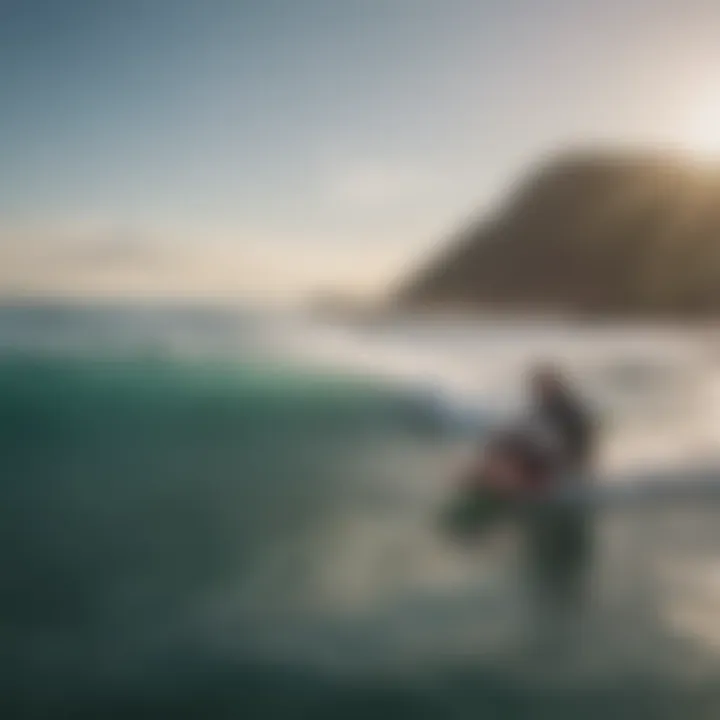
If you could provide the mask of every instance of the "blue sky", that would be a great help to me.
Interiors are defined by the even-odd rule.
[[[720,3],[710,0],[41,0],[0,0],[0,293],[224,295],[294,298],[316,288],[346,288],[351,292],[377,291],[404,267],[422,257],[466,217],[489,207],[525,169],[547,154],[571,144],[599,141],[683,144],[692,140],[693,127],[711,126],[715,107],[720,139]]]

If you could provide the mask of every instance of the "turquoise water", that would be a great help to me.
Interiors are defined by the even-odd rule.
[[[0,610],[3,717],[173,718],[464,717],[710,718],[720,712],[716,567],[720,556],[720,531],[714,506],[701,501],[677,507],[619,510],[597,517],[596,553],[589,568],[587,600],[580,607],[548,615],[534,607],[522,558],[511,536],[483,548],[464,550],[449,545],[437,533],[433,517],[446,494],[444,478],[482,425],[452,422],[452,413],[415,382],[400,382],[397,374],[353,369],[297,359],[286,346],[272,355],[249,352],[269,322],[224,312],[66,309],[49,307],[0,312],[0,451],[4,461],[0,487],[0,558],[3,574]],[[410,356],[426,351],[415,326],[410,343]],[[385,329],[384,341],[402,332]]]

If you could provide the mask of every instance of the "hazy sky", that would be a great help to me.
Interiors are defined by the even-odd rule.
[[[402,267],[422,256],[469,214],[486,207],[530,164],[565,144],[599,140],[688,143],[695,128],[712,125],[717,108],[717,142],[720,146],[720,2],[715,0],[0,0],[0,292],[201,294],[281,297],[318,287],[379,288]]]

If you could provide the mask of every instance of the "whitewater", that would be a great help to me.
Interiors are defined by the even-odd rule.
[[[301,312],[200,305],[19,303],[0,307],[0,447],[5,463],[0,490],[0,521],[5,590],[0,596],[5,717],[315,717],[380,715],[390,717],[608,717],[714,716],[720,709],[717,675],[720,646],[720,523],[713,493],[673,506],[618,508],[600,514],[591,604],[562,647],[537,646],[538,622],[523,590],[523,574],[511,532],[471,551],[459,551],[438,534],[433,519],[453,472],[487,430],[521,410],[524,372],[536,360],[560,361],[603,420],[601,483],[628,483],[638,476],[678,484],[701,474],[712,481],[719,462],[720,362],[708,328],[584,325],[561,321],[400,317],[350,322],[319,320]]]

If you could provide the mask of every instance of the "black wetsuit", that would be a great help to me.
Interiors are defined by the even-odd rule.
[[[589,413],[576,398],[565,392],[558,392],[552,397],[547,399],[538,406],[538,416],[540,421],[551,429],[561,440],[567,460],[571,465],[583,470],[588,468],[592,458],[594,442],[594,429]]]
[[[569,506],[550,506],[547,510],[534,517],[529,527],[529,557],[535,589],[544,601],[563,607],[580,603],[584,592],[586,577],[591,561],[592,530],[589,516],[585,508]],[[568,468],[574,481],[583,481],[592,467],[595,441],[595,428],[591,415],[578,399],[567,393],[559,393],[548,399],[537,408],[537,418],[558,437],[562,446],[563,465]]]

